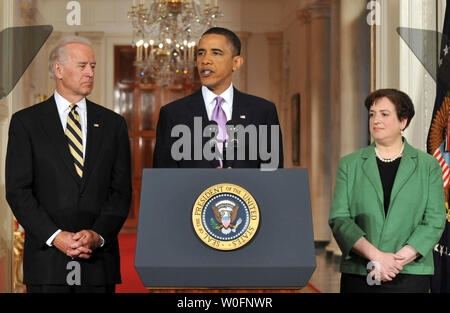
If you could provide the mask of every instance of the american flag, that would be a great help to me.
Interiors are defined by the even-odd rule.
[[[443,180],[444,188],[448,188],[449,187],[450,177],[450,171],[448,166],[445,160],[444,159],[442,154],[439,148],[434,152],[433,156],[437,159],[442,170]]]

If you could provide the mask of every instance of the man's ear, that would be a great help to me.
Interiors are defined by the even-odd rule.
[[[58,62],[54,62],[53,65],[54,76],[58,79],[61,79],[62,77],[63,68],[61,64]]]
[[[238,55],[238,56],[233,57],[233,72],[237,71],[242,66],[244,62],[244,60],[242,56]]]

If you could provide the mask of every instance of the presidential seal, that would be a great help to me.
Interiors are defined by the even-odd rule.
[[[249,243],[257,231],[259,225],[260,215],[258,206],[254,198],[248,191],[241,187],[233,184],[219,184],[210,187],[203,192],[197,199],[194,205],[192,215],[192,220],[194,229],[199,238],[207,245],[215,249],[228,251],[237,249]]]

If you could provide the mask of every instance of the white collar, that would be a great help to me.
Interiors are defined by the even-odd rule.
[[[229,84],[231,85],[221,94],[219,96],[223,98],[224,102],[222,103],[222,107],[226,115],[228,120],[230,120],[232,116],[233,98],[234,91],[233,84]],[[208,116],[210,120],[216,103],[215,99],[218,95],[217,95],[205,86],[201,88],[204,101]]]
[[[202,86],[202,92],[204,100],[205,100],[205,104],[209,104],[213,102],[217,96],[219,96],[223,98],[226,103],[232,104],[233,102],[233,84],[229,84],[231,85],[222,93],[223,94],[217,95],[206,87],[207,86]]]
[[[54,96],[54,97],[58,110],[58,112],[63,112],[69,109],[70,111],[70,108],[71,102],[70,102],[59,94],[55,89]],[[86,98],[82,98],[81,100],[76,103],[78,107],[78,109],[82,111],[86,111]]]

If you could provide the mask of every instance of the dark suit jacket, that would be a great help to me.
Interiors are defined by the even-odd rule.
[[[187,168],[214,168],[219,166],[219,160],[207,160],[203,154],[201,159],[196,160],[194,153],[194,147],[198,147],[199,138],[201,135],[201,148],[208,144],[210,137],[203,137],[201,133],[194,133],[194,117],[201,117],[202,121],[202,129],[211,124],[208,118],[201,89],[196,92],[188,96],[168,104],[161,108],[157,129],[153,163],[153,168],[172,168],[176,167]],[[270,142],[271,138],[270,125],[279,125],[276,108],[274,104],[262,98],[246,94],[234,89],[232,119],[226,125],[241,125],[244,127],[255,124],[259,138],[260,137],[259,126],[266,125],[268,128],[267,149],[262,150],[270,152]],[[171,154],[172,145],[181,137],[171,137],[172,128],[177,125],[185,125],[189,128],[191,135],[191,155],[190,159],[175,160]],[[226,159],[226,152],[224,152],[224,158],[223,167],[244,168],[260,168],[262,163],[269,163],[265,157],[261,158],[259,151],[256,159],[249,154],[249,137],[247,134],[245,142],[245,159],[239,160],[237,156],[237,147],[233,157]],[[283,154],[281,130],[279,127],[279,144],[277,148],[279,163],[275,167],[283,167]],[[233,145],[244,145],[241,140],[239,143],[234,142]],[[257,149],[260,150],[258,143]]]
[[[117,236],[128,214],[131,198],[131,182],[130,149],[126,121],[119,115],[87,100],[87,144],[85,156],[83,179],[77,176],[53,95],[46,101],[20,111],[12,116],[9,131],[9,138],[6,161],[6,198],[15,216],[25,230],[24,265],[24,283],[29,284],[66,284],[66,277],[70,271],[66,268],[71,259],[55,247],[48,247],[45,242],[59,229],[64,231],[77,232],[83,229],[92,229],[105,239],[105,245],[95,250],[89,260],[76,259],[81,265],[81,284],[99,285],[120,283],[120,262]]]

